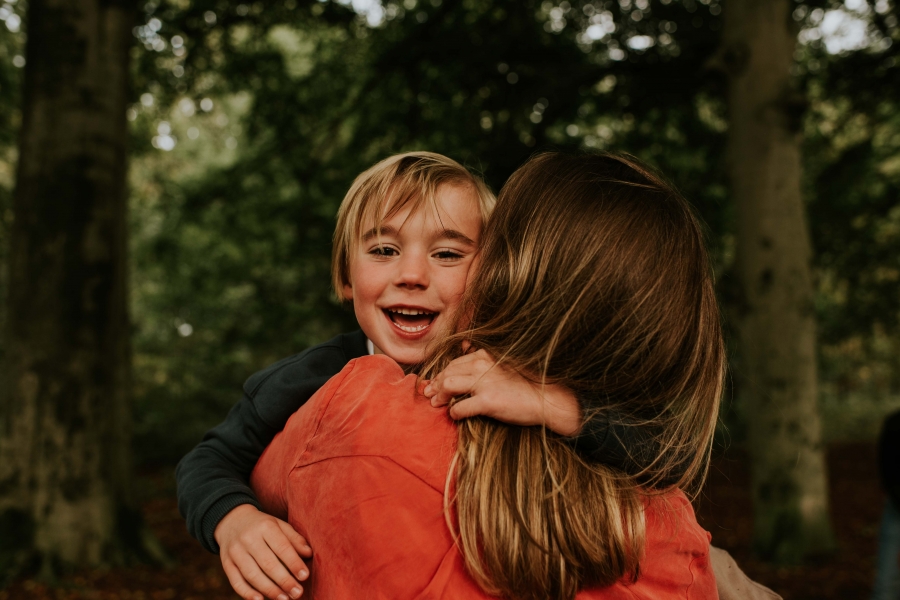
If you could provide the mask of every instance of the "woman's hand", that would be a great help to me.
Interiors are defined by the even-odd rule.
[[[299,582],[308,578],[309,571],[301,557],[311,558],[313,552],[306,541],[290,524],[260,511],[246,503],[230,511],[218,524],[213,535],[220,547],[220,556],[224,570],[234,590],[245,600],[262,600],[264,596],[272,600],[295,600],[301,596],[302,588]]]
[[[554,385],[541,386],[529,381],[514,371],[497,364],[487,352],[480,350],[454,360],[426,386],[423,393],[430,398],[433,406],[438,407],[447,405],[452,397],[468,394],[470,396],[454,404],[449,410],[450,417],[457,420],[477,415],[487,416],[509,424],[524,426],[543,425],[557,433],[566,436],[575,435],[580,430],[582,423],[581,409],[573,393],[565,387]]]

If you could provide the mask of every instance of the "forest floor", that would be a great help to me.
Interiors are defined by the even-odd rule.
[[[796,567],[774,567],[753,557],[749,543],[752,533],[752,506],[748,465],[744,453],[730,452],[713,460],[706,486],[695,504],[699,523],[713,535],[712,543],[730,552],[740,567],[753,579],[771,588],[788,600],[866,600],[870,595],[874,579],[878,531],[884,499],[879,483],[874,444],[853,443],[849,444],[833,444],[828,447],[830,506],[838,547],[836,554]]]
[[[753,558],[748,545],[752,529],[748,467],[743,453],[731,451],[714,459],[707,485],[696,504],[700,523],[713,534],[713,543],[729,551],[752,578],[770,587],[788,600],[867,599],[873,578],[878,526],[883,499],[878,483],[874,446],[870,444],[834,444],[828,450],[832,514],[839,546],[836,554],[804,566],[786,568],[767,565]],[[150,526],[175,559],[176,565],[168,569],[143,566],[126,569],[81,572],[65,577],[53,587],[25,578],[0,591],[0,600],[232,600],[239,598],[231,591],[217,557],[206,552],[187,534],[176,507],[172,471],[145,472],[140,479],[145,517]]]

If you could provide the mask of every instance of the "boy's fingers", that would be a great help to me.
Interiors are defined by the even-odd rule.
[[[484,416],[493,418],[508,424],[519,425],[530,425],[539,424],[539,422],[533,422],[528,419],[523,420],[522,409],[518,402],[513,404],[500,397],[485,393],[478,393],[453,405],[448,411],[452,419],[458,420],[476,416]]]
[[[481,383],[485,382],[485,375],[495,366],[495,362],[485,350],[479,350],[470,354],[465,355],[454,360],[426,386],[424,392],[426,396],[430,396],[432,405],[436,407],[447,405],[452,397],[467,394],[476,394]]]
[[[442,406],[448,403],[452,397],[460,395],[473,393],[478,380],[470,375],[452,375],[443,378],[441,382],[432,389],[436,391],[436,395],[431,400],[433,406]]]
[[[463,419],[479,415],[488,416],[492,416],[486,409],[490,408],[478,397],[470,397],[454,404],[449,410],[449,415],[455,420]]]
[[[278,586],[281,591],[296,599],[302,594],[302,589],[298,581],[299,573],[306,570],[305,566],[281,528],[272,523],[264,530],[262,539],[250,549],[252,557],[256,562],[264,575]]]
[[[276,535],[265,540],[278,562],[270,567],[272,556],[266,556],[265,560],[269,561],[265,565],[261,564],[268,575],[286,591],[291,592],[298,586],[298,582],[306,579],[309,574],[309,570],[289,538],[284,535]]]
[[[302,590],[301,586],[297,580],[288,570],[282,562],[281,558],[274,552],[270,550],[265,557],[257,558],[257,562],[264,576],[278,587],[279,600],[288,600],[288,596],[296,600],[302,594]],[[300,570],[305,570],[305,567],[295,566],[298,571],[298,576]],[[296,560],[302,564],[302,560],[301,562],[295,553]],[[285,594],[284,598],[279,597]],[[255,581],[251,581],[255,586]]]
[[[282,531],[298,554],[303,557],[308,558],[312,557],[312,549],[304,537],[297,532],[290,524],[279,520],[278,523]]]
[[[479,360],[479,353],[474,353],[472,354],[464,355],[453,360],[437,375],[438,378],[450,374],[458,372],[470,372],[472,364]]]
[[[277,585],[267,574],[267,566],[271,566],[273,561],[279,564],[277,558],[269,551],[272,561],[264,560],[260,561],[256,557],[249,554],[241,554],[235,558],[235,563],[240,570],[241,574],[250,586],[258,591],[271,600],[290,600],[289,595]],[[289,586],[288,590],[297,585],[293,586]],[[286,571],[282,565],[281,570]]]
[[[234,572],[238,573],[237,578],[228,573],[226,569],[226,574],[233,589],[239,596],[245,600],[265,600],[264,596],[248,585],[244,579],[240,576],[236,568]]]
[[[423,393],[425,396],[430,398],[432,405],[436,407],[444,405],[449,401],[449,397],[445,392],[445,387],[444,385],[446,377],[443,373],[436,378],[430,381],[428,385],[424,388]]]

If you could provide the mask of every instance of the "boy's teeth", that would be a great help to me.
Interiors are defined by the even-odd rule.
[[[393,308],[391,309],[387,309],[391,312],[407,315],[426,315],[435,314],[432,312],[418,309],[400,308]]]
[[[413,333],[421,331],[427,328],[431,323],[427,324],[418,326],[405,326],[395,322],[393,324],[405,332]]]
[[[406,333],[417,333],[422,332],[429,328],[438,313],[422,309],[402,307],[384,309],[391,321],[397,328]]]

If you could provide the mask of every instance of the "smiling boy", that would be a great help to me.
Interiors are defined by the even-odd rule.
[[[467,181],[437,182],[436,190],[423,189],[416,196],[395,198],[389,208],[376,201],[361,207],[361,214],[348,210],[339,215],[337,243],[341,249],[336,255],[335,288],[342,291],[343,298],[352,302],[358,323],[377,353],[383,353],[405,366],[422,362],[428,344],[444,329],[464,290],[469,269],[476,255],[481,231],[488,212],[493,207],[493,198],[486,189],[479,190]],[[347,227],[346,220],[358,220],[359,227]],[[360,233],[356,231],[360,226],[366,229]],[[386,213],[384,220],[375,218]]]
[[[179,507],[190,532],[209,551],[218,552],[233,589],[245,599],[300,597],[301,583],[309,574],[302,558],[312,556],[307,542],[286,523],[259,511],[259,504],[248,484],[249,475],[263,450],[288,419],[309,397],[351,360],[367,354],[383,353],[405,366],[422,362],[428,345],[447,325],[465,287],[468,271],[476,255],[480,234],[496,199],[484,183],[456,162],[434,153],[416,152],[386,158],[357,177],[340,206],[333,249],[333,285],[341,297],[351,301],[362,331],[345,334],[279,362],[250,377],[244,385],[244,395],[222,423],[207,433],[202,442],[177,465]]]

